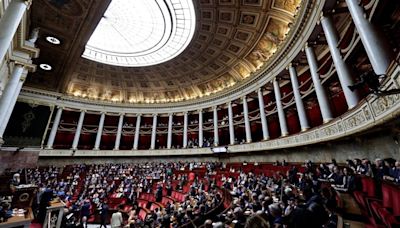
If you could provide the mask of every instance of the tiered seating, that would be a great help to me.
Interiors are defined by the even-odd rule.
[[[370,227],[400,227],[400,190],[399,186],[396,186],[391,183],[383,182],[381,184],[382,198],[377,193],[377,186],[373,178],[362,176],[361,179],[362,187],[362,191],[355,191],[353,195],[357,201],[364,211],[364,213],[369,219],[371,225],[367,225]]]
[[[147,216],[150,212],[150,211],[144,208],[140,209],[140,210],[138,214],[139,220],[140,218],[143,222],[145,220]]]
[[[141,193],[139,197],[139,199],[141,199],[149,201],[154,201],[152,202],[156,201],[155,198],[154,194],[150,193]]]
[[[356,200],[361,206],[366,212],[368,209],[368,208],[366,200],[367,197],[372,198],[376,198],[376,187],[374,179],[373,179],[370,177],[362,176],[364,177],[361,177],[362,190],[360,191],[356,191],[353,193]]]
[[[109,199],[109,203],[108,204],[110,209],[113,210],[117,210],[119,205],[124,204],[126,203],[126,199],[124,198],[112,198],[112,197]]]
[[[152,211],[156,209],[156,208],[160,209],[164,206],[156,202],[152,202],[151,206],[150,207],[151,212]]]
[[[168,203],[173,204],[174,202],[174,200],[172,198],[165,196],[162,198],[162,200],[161,204],[164,206],[166,206]]]
[[[383,223],[384,226],[389,227],[400,227],[400,220],[396,218],[400,218],[400,188],[390,183],[382,182],[382,199],[367,199],[368,203],[372,213],[372,217],[374,224],[378,224]]]
[[[186,195],[183,193],[176,191],[172,191],[171,197],[177,201],[182,202],[185,200]]]
[[[137,202],[139,207],[143,208],[147,208],[147,206],[149,203],[149,201],[147,200],[142,199],[138,199]]]

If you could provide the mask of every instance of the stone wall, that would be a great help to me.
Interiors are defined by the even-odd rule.
[[[38,162],[39,166],[49,166],[47,165],[63,166],[69,164],[83,164],[81,163],[90,164],[94,164],[117,163],[133,163],[156,162],[164,162],[187,161],[217,161],[218,157],[205,156],[187,157],[177,156],[172,157],[74,157],[70,158],[66,157],[41,157]]]
[[[38,162],[39,155],[38,151],[34,152],[22,151],[17,152],[5,151],[0,151],[0,174],[1,174],[7,169],[11,169],[11,171],[16,171],[16,170],[28,167],[36,167]]]

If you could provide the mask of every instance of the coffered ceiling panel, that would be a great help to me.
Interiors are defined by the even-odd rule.
[[[53,70],[47,72],[40,70],[32,75],[27,83],[29,86],[61,92],[68,95],[101,100],[110,100],[118,102],[135,103],[154,103],[177,102],[215,94],[223,90],[227,90],[234,85],[256,74],[261,67],[278,51],[295,19],[297,9],[301,4],[301,0],[193,0],[196,11],[196,29],[192,40],[188,47],[179,55],[173,59],[157,65],[142,67],[119,67],[98,63],[81,57],[86,43],[107,8],[109,1],[82,0],[35,0],[32,7],[32,27],[41,27],[41,37],[37,44],[41,50],[41,55],[37,63],[47,62],[53,66]],[[52,45],[43,39],[49,35],[54,36],[60,39],[62,45]]]

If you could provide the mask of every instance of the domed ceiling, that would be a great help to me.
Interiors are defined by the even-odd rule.
[[[196,18],[195,31],[191,42],[182,53],[170,60],[156,65],[140,67],[124,67],[105,64],[82,58],[85,46],[107,8],[110,1],[80,0],[35,0],[32,7],[31,27],[41,27],[41,38],[37,43],[42,53],[35,63],[48,63],[54,68],[50,71],[39,70],[29,77],[27,85],[31,87],[49,90],[79,97],[96,100],[103,100],[127,103],[166,103],[183,101],[211,95],[230,88],[257,74],[259,70],[279,49],[286,37],[296,17],[296,13],[301,5],[301,0],[193,0]],[[60,39],[61,45],[54,45],[46,42],[45,37],[50,35]]]

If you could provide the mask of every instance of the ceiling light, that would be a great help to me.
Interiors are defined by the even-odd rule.
[[[52,67],[48,64],[40,64],[39,67],[44,70],[47,71],[53,70],[52,69]]]
[[[48,42],[53,44],[57,45],[61,44],[61,41],[58,39],[52,36],[47,36],[46,39]]]

